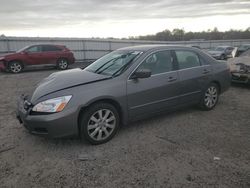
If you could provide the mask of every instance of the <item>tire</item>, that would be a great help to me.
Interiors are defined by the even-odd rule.
[[[23,68],[23,64],[21,62],[17,61],[13,61],[9,63],[8,66],[8,70],[12,73],[16,74],[22,72]]]
[[[220,60],[226,60],[226,57],[223,53],[220,57]]]
[[[67,69],[69,64],[67,59],[63,58],[61,58],[57,60],[57,68],[60,70],[66,70]]]
[[[218,102],[219,98],[219,89],[218,85],[214,83],[210,83],[209,85],[203,94],[201,101],[200,100],[200,105],[199,105],[202,110],[206,110],[207,111],[211,110],[215,107]]]
[[[80,120],[80,133],[81,139],[85,139],[90,143],[94,145],[102,144],[107,142],[112,139],[115,135],[119,128],[120,122],[119,114],[114,106],[108,103],[96,103],[88,108],[82,115],[81,119]]]

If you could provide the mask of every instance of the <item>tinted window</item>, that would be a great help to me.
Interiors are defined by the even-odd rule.
[[[200,66],[200,64],[199,57],[194,52],[188,51],[183,51],[179,50],[181,51],[176,51],[176,55],[179,66],[179,69],[183,69],[195,67]]]
[[[154,53],[147,57],[145,61],[140,65],[138,69],[140,70],[143,69],[147,69],[151,70],[152,74],[152,75],[161,73],[168,72],[174,70],[173,62],[172,58],[171,53],[170,51],[160,51],[162,52],[158,52]]]
[[[229,48],[226,49],[226,52],[231,52],[234,48],[229,47]]]
[[[42,48],[44,52],[49,52],[52,51],[50,52],[57,51],[61,51],[61,49],[56,46],[48,45],[44,45]]]
[[[41,46],[33,46],[27,49],[25,50],[30,53],[34,53],[41,52]]]

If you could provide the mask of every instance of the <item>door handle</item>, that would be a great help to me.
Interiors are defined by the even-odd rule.
[[[173,82],[177,80],[177,78],[172,77],[168,77],[168,82]]]
[[[203,72],[203,74],[208,74],[210,71],[206,69],[204,69]]]

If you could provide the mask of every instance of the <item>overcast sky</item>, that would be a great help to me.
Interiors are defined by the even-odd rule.
[[[0,4],[0,34],[4,34],[10,36],[21,36],[74,37],[124,37],[151,34],[167,29],[182,28],[188,31],[199,31],[216,28],[223,31],[231,29],[245,29],[250,27],[250,0],[156,0],[6,0]]]

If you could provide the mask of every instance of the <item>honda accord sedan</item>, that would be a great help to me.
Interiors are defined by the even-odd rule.
[[[219,62],[205,53],[198,49],[189,47],[173,46],[150,45],[148,46],[142,46],[122,48],[107,54],[84,69],[79,68],[55,73],[42,80],[32,95],[28,96],[23,95],[18,102],[17,117],[24,126],[33,134],[42,135],[54,138],[78,135],[82,138],[87,140],[92,144],[100,144],[108,141],[115,135],[121,124],[127,125],[130,122],[156,115],[157,114],[190,105],[199,105],[202,110],[212,110],[217,104],[220,94],[229,88],[231,80],[231,76],[229,68],[227,64],[223,62]]]

